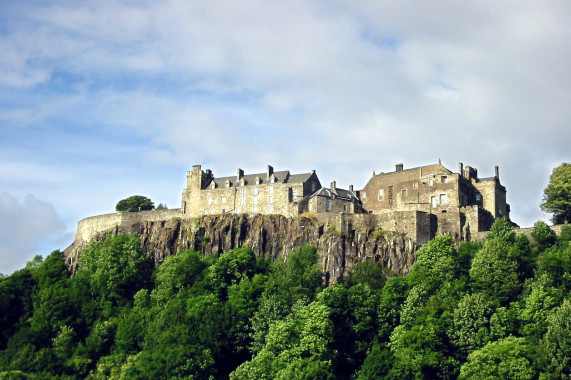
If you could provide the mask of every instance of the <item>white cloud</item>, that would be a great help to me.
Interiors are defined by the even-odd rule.
[[[61,214],[84,214],[89,206],[82,206],[80,184],[104,184],[105,189],[88,193],[92,200],[113,205],[117,193],[144,186],[144,178],[138,180],[146,164],[164,168],[202,163],[210,165],[218,176],[232,174],[237,166],[262,171],[267,163],[297,171],[316,168],[324,183],[334,179],[363,187],[372,171],[391,171],[397,161],[410,167],[435,162],[439,157],[453,170],[459,160],[479,168],[482,175],[493,175],[493,166],[499,164],[515,220],[527,226],[540,215],[538,198],[554,163],[569,161],[571,77],[569,71],[571,35],[569,1],[470,2],[370,1],[325,3],[309,1],[274,2],[256,1],[181,2],[172,0],[134,3],[105,0],[96,2],[57,2],[44,5],[23,2],[5,7],[5,32],[0,37],[4,60],[0,64],[0,93],[3,103],[1,120],[9,127],[18,126],[33,134],[62,137],[61,142],[49,140],[50,147],[10,146],[14,157],[32,155],[28,160],[16,159],[0,172],[15,190],[28,174],[17,176],[23,161],[25,174],[38,165],[37,183],[25,190],[39,195],[42,183],[50,183],[49,203],[66,208]],[[61,188],[55,189],[53,173],[63,172]],[[152,181],[177,182],[164,176]],[[61,198],[72,200],[66,207]]]
[[[61,244],[70,237],[65,232],[65,227],[59,218],[52,205],[37,199],[33,195],[29,195],[21,202],[13,196],[7,193],[1,193],[0,200],[0,272],[8,275],[15,270],[23,268],[26,262],[33,258],[37,253],[45,256],[52,251],[40,251],[38,250],[65,248],[56,245]]]

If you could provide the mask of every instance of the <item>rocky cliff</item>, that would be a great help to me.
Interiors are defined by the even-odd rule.
[[[237,247],[251,247],[257,255],[275,259],[284,258],[297,247],[307,243],[317,247],[327,283],[333,283],[348,270],[361,261],[369,260],[380,261],[387,275],[408,273],[415,259],[416,243],[402,234],[380,230],[374,225],[361,225],[354,227],[350,222],[340,225],[330,221],[323,222],[314,217],[303,217],[289,218],[278,215],[246,215],[226,214],[187,219],[173,217],[163,220],[138,220],[123,221],[112,227],[94,233],[89,237],[99,240],[104,239],[110,233],[134,233],[139,234],[144,252],[156,262],[161,262],[167,256],[185,249],[193,249],[204,253],[217,255]],[[66,257],[69,264],[74,267],[82,250],[89,241],[76,238],[76,240],[66,251]]]

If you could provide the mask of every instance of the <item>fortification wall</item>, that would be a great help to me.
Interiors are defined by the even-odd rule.
[[[117,228],[122,225],[129,225],[139,223],[146,221],[161,221],[170,219],[175,217],[180,218],[184,216],[181,212],[181,209],[168,209],[166,210],[158,210],[135,212],[120,212],[90,217],[84,219],[78,222],[75,240],[77,242],[87,242],[91,240],[101,233],[107,231]]]

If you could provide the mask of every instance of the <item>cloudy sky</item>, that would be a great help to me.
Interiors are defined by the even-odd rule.
[[[407,168],[441,161],[455,172],[459,161],[477,168],[481,177],[492,176],[497,164],[512,207],[512,220],[527,227],[542,217],[538,206],[552,168],[571,159],[571,4],[570,0],[464,1],[276,1],[251,0],[239,1],[26,0],[0,1],[0,273],[10,273],[38,253],[45,256],[55,249],[64,249],[72,242],[77,221],[88,216],[112,212],[117,201],[132,194],[143,194],[172,208],[179,207],[186,172],[194,163],[212,169],[217,176],[234,175],[238,166],[249,172],[263,172],[269,163],[277,169],[303,173],[315,168],[323,184],[337,179],[339,187],[363,187],[373,172],[390,171],[401,161]]]

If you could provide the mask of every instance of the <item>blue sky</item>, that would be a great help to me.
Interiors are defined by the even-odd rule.
[[[456,171],[458,161],[478,168],[480,177],[493,176],[495,164],[500,166],[500,179],[507,188],[514,222],[527,227],[542,217],[538,206],[552,168],[570,160],[571,130],[571,4],[568,0],[451,2],[447,1],[308,1],[269,2],[260,0],[203,2],[193,1],[24,1],[0,3],[0,273],[10,273],[38,253],[45,256],[55,249],[65,249],[73,239],[77,221],[91,215],[113,212],[116,201],[133,194],[145,195],[172,208],[179,206],[186,171],[195,163],[212,169],[217,176],[233,175],[238,167],[257,173],[271,163],[276,169],[302,173],[315,168],[324,185],[336,179],[340,187],[364,187],[372,172],[391,171],[399,161],[409,168],[439,161],[449,168]]]

